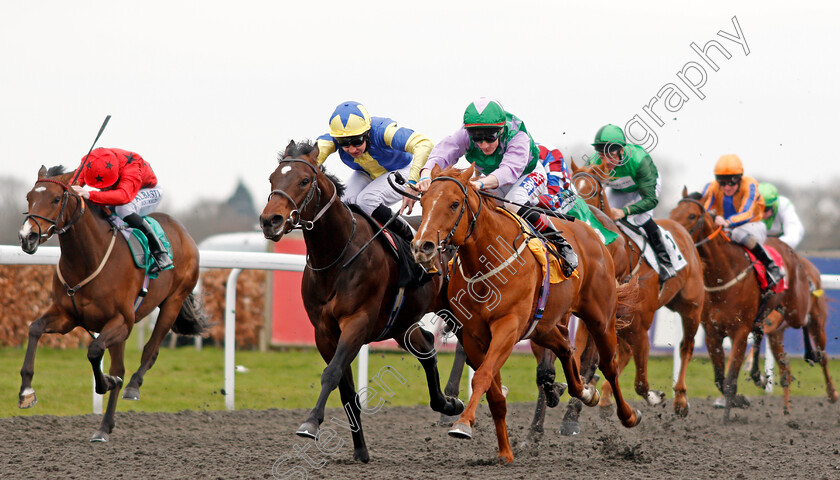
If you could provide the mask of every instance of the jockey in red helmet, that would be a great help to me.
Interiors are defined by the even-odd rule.
[[[72,185],[74,191],[94,204],[113,207],[114,212],[130,226],[143,232],[147,238],[154,262],[149,273],[154,273],[172,266],[172,261],[160,240],[153,231],[151,225],[142,217],[153,212],[161,202],[161,193],[157,185],[157,179],[150,165],[139,154],[116,148],[98,148],[91,151],[89,155],[83,158],[82,171],[78,179],[78,185]],[[99,189],[91,191],[81,188],[86,185]]]

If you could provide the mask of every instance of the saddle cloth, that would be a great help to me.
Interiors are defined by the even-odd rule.
[[[119,216],[113,215],[108,217],[109,222],[120,232],[125,239],[128,245],[137,268],[142,268],[147,274],[154,263],[145,234],[128,226]],[[174,260],[174,254],[167,236],[157,220],[151,217],[146,216],[145,219],[148,222],[156,236],[160,239],[172,259]],[[164,271],[175,267],[174,265],[164,269]],[[157,278],[157,273],[150,276],[152,278]]]
[[[771,289],[775,293],[779,293],[784,291],[787,287],[787,272],[783,258],[779,252],[771,246],[765,245],[764,247],[768,254],[773,260],[782,272],[783,278]],[[760,286],[762,290],[766,289],[768,284],[766,268],[762,262],[757,260],[755,256],[749,250],[744,247],[744,249],[753,263]]]
[[[636,245],[641,250],[646,261],[653,269],[658,271],[658,263],[655,252],[644,235],[622,221],[616,222],[619,227]],[[680,251],[670,232],[658,225],[659,230],[675,271],[678,272],[688,264]]]

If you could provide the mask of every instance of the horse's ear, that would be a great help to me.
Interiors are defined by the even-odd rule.
[[[687,188],[685,185],[682,192],[682,197],[684,198],[688,196]]]
[[[296,145],[296,144],[294,140],[290,140],[289,144],[287,146],[284,150],[282,157],[284,158],[290,155]]]
[[[431,172],[431,177],[433,178],[438,176],[441,174],[442,170],[439,165],[435,164]]]
[[[575,162],[573,156],[570,156],[569,160],[569,164],[572,172],[573,174],[578,172],[579,170],[579,168]]]
[[[42,165],[39,170],[38,173],[38,178],[39,180],[45,177],[46,177],[47,170],[45,166],[43,165]]]
[[[471,163],[469,167],[464,171],[464,175],[461,177],[468,181],[469,180],[473,178],[475,174],[475,164]]]

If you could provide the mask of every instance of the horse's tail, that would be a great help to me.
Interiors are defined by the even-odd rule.
[[[205,335],[208,325],[207,321],[208,317],[202,306],[200,301],[194,293],[190,293],[184,301],[177,317],[171,329],[175,333],[182,335]]]
[[[621,329],[629,326],[633,317],[637,312],[639,304],[639,298],[640,296],[638,275],[634,275],[628,283],[617,285],[617,292],[616,329]]]

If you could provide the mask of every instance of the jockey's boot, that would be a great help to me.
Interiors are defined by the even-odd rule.
[[[559,253],[562,258],[561,267],[565,276],[570,277],[578,265],[578,258],[573,248],[557,229],[545,214],[528,206],[523,206],[517,213],[530,223],[557,247]]]
[[[670,258],[667,252],[659,227],[652,218],[645,222],[642,226],[653,249],[659,264],[659,277],[661,284],[677,275]]]
[[[388,224],[388,229],[406,240],[410,243],[413,239],[415,233],[405,219],[403,219],[401,215],[396,215],[396,218]],[[374,219],[381,224],[384,225],[389,221],[394,214],[390,208],[381,204],[370,214]]]
[[[767,287],[768,290],[774,287],[782,278],[782,274],[779,268],[768,254],[762,245],[758,243],[752,248],[750,250],[755,256],[766,268],[766,275],[768,284]]]
[[[166,249],[159,238],[155,234],[150,224],[142,217],[135,212],[124,217],[124,221],[130,226],[143,232],[148,241],[151,255],[153,257],[154,263],[149,270],[150,275],[156,273],[166,268],[172,267],[173,263]]]

